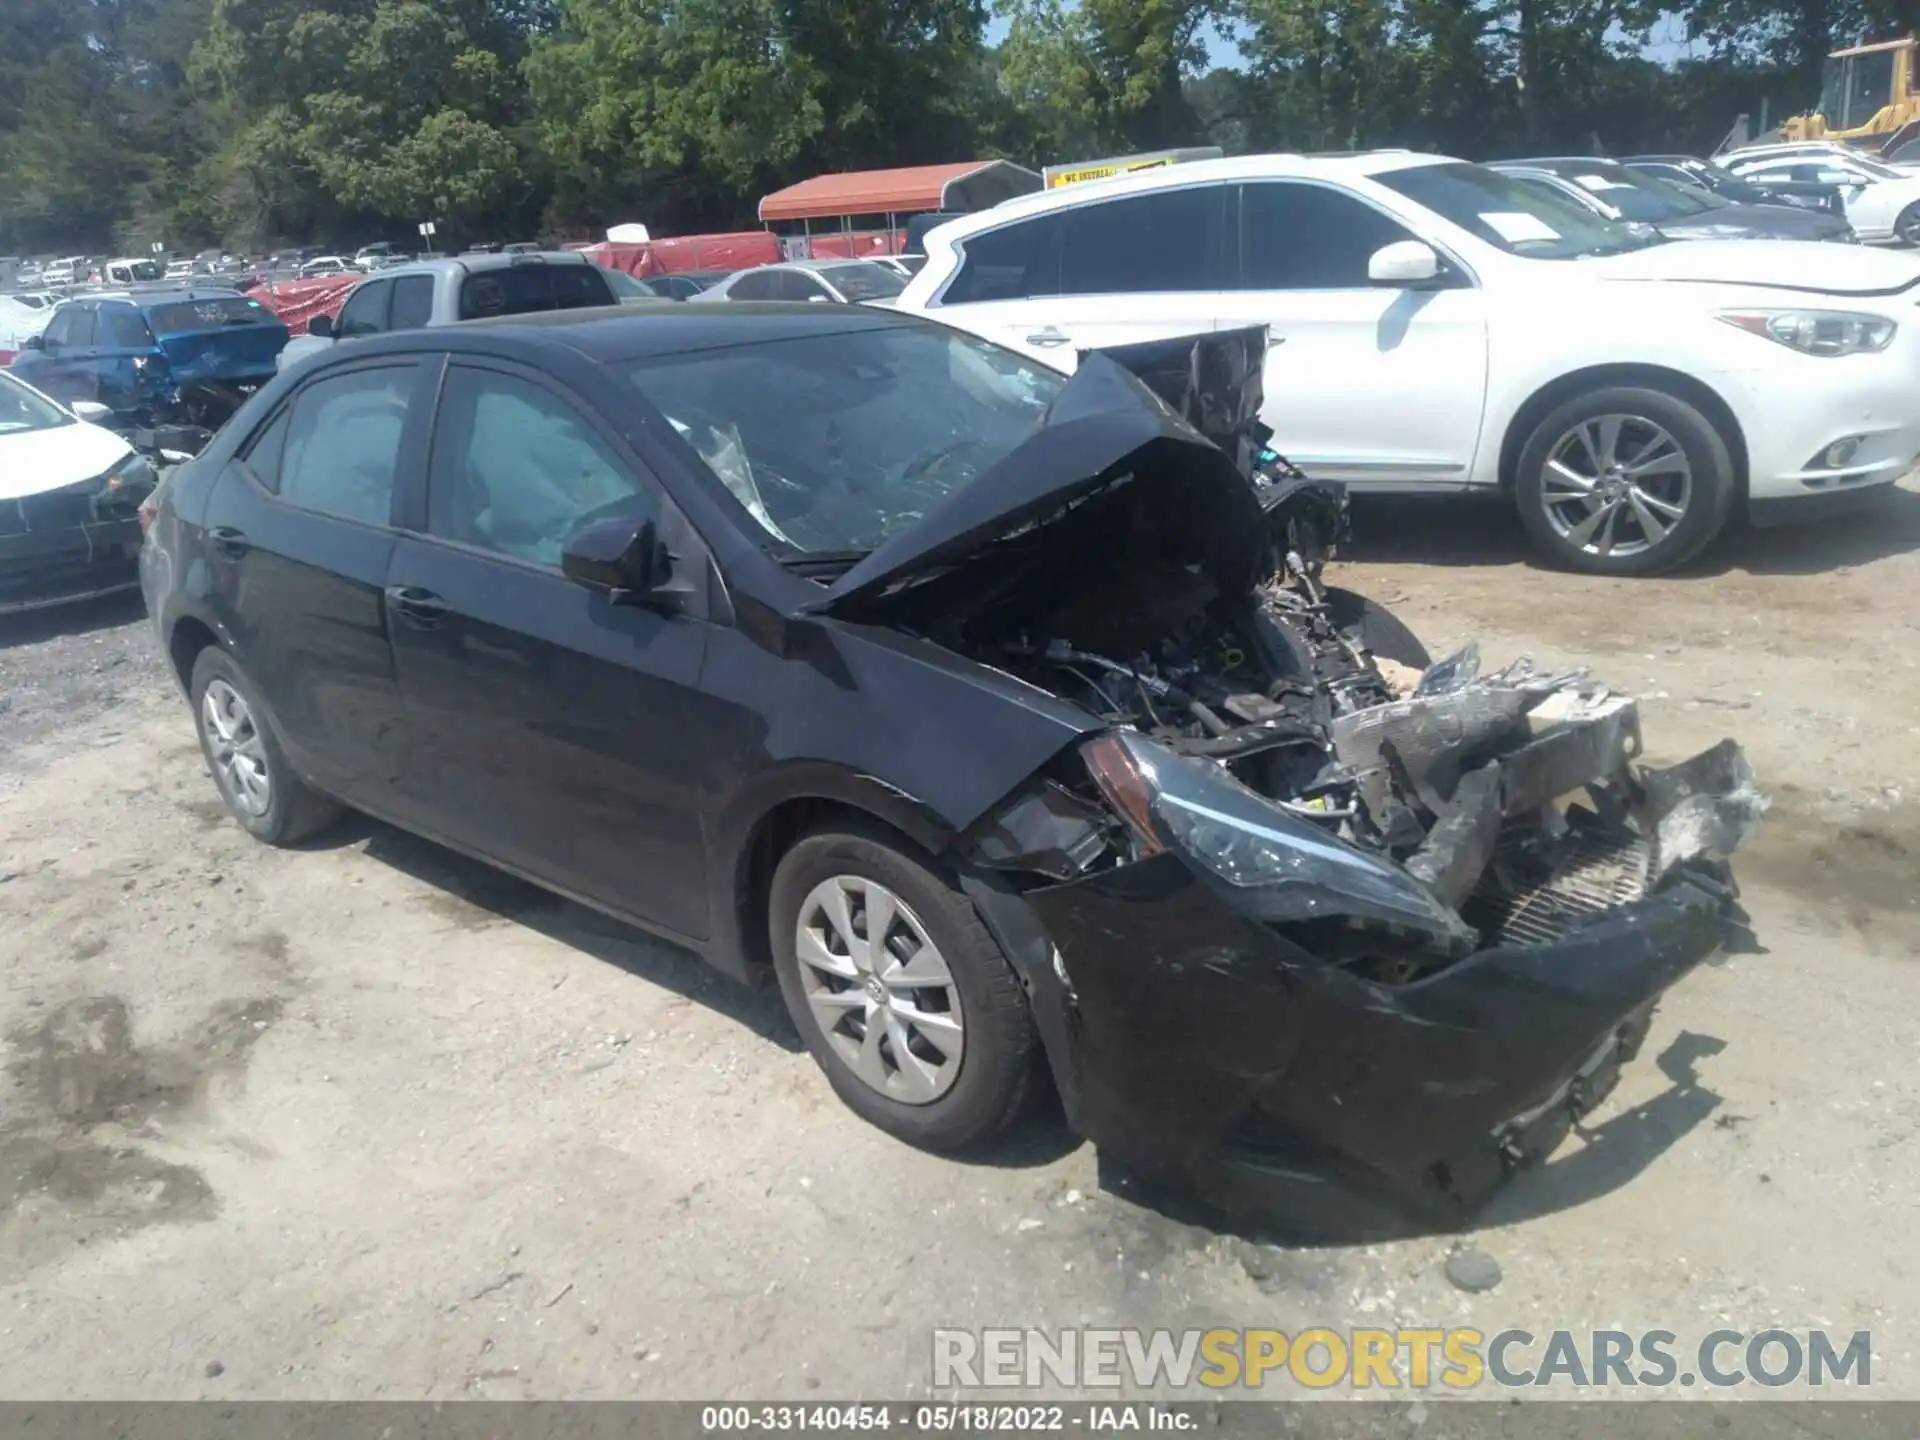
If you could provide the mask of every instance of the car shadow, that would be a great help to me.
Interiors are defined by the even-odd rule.
[[[1226,1214],[1171,1186],[1102,1156],[1099,1179],[1103,1190],[1183,1224],[1201,1226],[1257,1244],[1302,1250],[1438,1236],[1460,1236],[1514,1225],[1579,1207],[1633,1183],[1663,1154],[1715,1114],[1723,1098],[1703,1085],[1695,1071],[1697,1062],[1723,1051],[1726,1042],[1710,1035],[1682,1031],[1655,1061],[1669,1085],[1647,1101],[1621,1110],[1595,1125],[1574,1127],[1572,1144],[1562,1144],[1548,1160],[1521,1169],[1460,1223],[1448,1224],[1409,1215],[1386,1223],[1372,1206],[1356,1207],[1352,1233],[1318,1232],[1309,1237],[1288,1231],[1282,1216],[1255,1218]]]
[[[501,922],[518,924],[676,994],[698,1002],[791,1054],[804,1048],[775,986],[742,984],[716,972],[691,952],[439,844],[354,812],[313,842],[312,848],[335,849],[358,845],[367,856],[430,887],[429,908],[457,928],[476,932]]]
[[[1671,579],[1706,578],[1735,572],[1756,575],[1809,575],[1863,565],[1920,550],[1920,493],[1903,485],[1890,487],[1847,514],[1801,524],[1761,528],[1739,523],[1698,557],[1668,574]],[[1362,563],[1410,563],[1468,567],[1522,565],[1535,569],[1550,569],[1534,548],[1510,505],[1487,497],[1408,497],[1358,496],[1352,506],[1353,537],[1342,558]]]
[[[146,613],[141,592],[136,587],[102,596],[0,616],[0,650],[121,627],[143,619]]]

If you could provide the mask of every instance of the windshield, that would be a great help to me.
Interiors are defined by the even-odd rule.
[[[867,261],[826,267],[820,271],[822,277],[848,300],[856,302],[897,296],[905,289],[906,279],[888,268]]]
[[[155,335],[164,337],[228,326],[278,323],[277,318],[258,301],[241,296],[215,296],[154,306],[146,315]]]
[[[915,325],[762,341],[702,352],[661,356],[632,367],[630,380],[672,423],[720,482],[775,541],[801,554],[847,558],[865,553],[903,530],[1027,440],[1066,381],[1062,375],[971,336]]]
[[[1831,125],[1843,131],[1866,126],[1880,110],[1891,103],[1895,53],[1890,49],[1849,57],[1844,63],[1848,68],[1842,89],[1843,93],[1841,113],[1837,116],[1831,111],[1822,110]]]
[[[1689,162],[1683,167],[1702,181],[1713,194],[1730,203],[1739,204],[1769,203],[1770,198],[1766,191],[1738,177],[1723,167],[1710,162]]]
[[[73,423],[70,417],[51,402],[11,376],[0,371],[0,436],[46,430]]]
[[[1521,179],[1476,165],[1452,162],[1443,164],[1415,166],[1377,175],[1373,179],[1501,250],[1528,258],[1567,259],[1616,253],[1642,247],[1656,238],[1588,211],[1571,198],[1552,194]]]
[[[1554,165],[1554,173],[1586,190],[1627,220],[1651,223],[1658,223],[1696,215],[1715,207],[1710,201],[1675,186],[1616,164],[1576,162]]]
[[[119,263],[115,269],[124,269],[134,282],[149,282],[164,278],[164,270],[160,264],[151,260],[132,260]]]

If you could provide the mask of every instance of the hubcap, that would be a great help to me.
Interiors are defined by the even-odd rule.
[[[906,1104],[927,1104],[945,1095],[957,1078],[965,1048],[961,1001],[946,962],[911,908],[884,885],[861,877],[842,875],[825,880],[810,892],[800,908],[795,935],[800,981],[812,1018],[838,1054],[867,1086],[888,1097]]]
[[[1691,468],[1683,448],[1663,427],[1641,416],[1608,415],[1584,421],[1561,436],[1547,454],[1541,505],[1555,532],[1575,548],[1592,555],[1622,557],[1642,553],[1660,544],[1685,515],[1691,496]]]
[[[216,679],[207,686],[200,710],[217,780],[228,802],[252,817],[265,815],[271,803],[271,789],[261,737],[248,706],[237,690],[225,681]]]

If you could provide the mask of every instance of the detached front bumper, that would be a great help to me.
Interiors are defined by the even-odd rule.
[[[113,594],[137,587],[141,536],[137,519],[129,517],[29,530],[9,523],[8,507],[0,504],[0,614],[19,613]]]
[[[1309,951],[1302,935],[1246,917],[1216,883],[1176,855],[1169,854],[1029,895],[1070,987],[1063,1083],[1074,1124],[1106,1152],[1231,1210],[1262,1213],[1308,1235],[1349,1237],[1440,1225],[1463,1217],[1515,1166],[1554,1147],[1570,1122],[1610,1090],[1620,1062],[1635,1051],[1654,1001],[1720,945],[1734,899],[1721,867],[1693,861],[1677,867],[1643,900],[1592,916],[1551,944],[1496,944],[1412,985],[1376,984]]]

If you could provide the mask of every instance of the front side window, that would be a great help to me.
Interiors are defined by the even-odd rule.
[[[1034,433],[1066,380],[1060,374],[972,336],[916,324],[757,342],[642,361],[628,371],[632,382],[692,448],[714,480],[744,508],[776,548],[802,555],[842,557],[864,553],[897,534],[1015,450]]]
[[[1241,187],[1240,239],[1242,260],[1240,287],[1250,289],[1310,290],[1368,288],[1368,259],[1382,246],[1413,238],[1399,223],[1354,197],[1320,185],[1274,181]]]
[[[391,284],[386,282],[362,284],[352,292],[341,310],[337,330],[339,338],[352,338],[381,332],[387,328],[387,314],[392,288]]]
[[[558,567],[566,539],[584,523],[614,517],[638,525],[659,512],[651,490],[579,412],[544,387],[513,375],[456,365],[448,370],[439,408],[429,484],[429,532],[438,536],[541,565]]]
[[[373,525],[388,525],[402,435],[418,368],[410,364],[357,370],[328,376],[306,386],[295,400],[280,471],[279,493],[284,500],[309,509]]]
[[[1509,175],[1465,162],[1412,166],[1375,175],[1373,181],[1437,215],[1482,241],[1511,254],[1538,259],[1560,260],[1618,253],[1659,242],[1660,237],[1594,213],[1570,198],[1544,193]]]
[[[1227,186],[1202,185],[1075,207],[1064,212],[1060,257],[1060,294],[1072,295],[1178,292],[1221,288],[1220,259]]]
[[[56,310],[46,326],[43,336],[43,344],[46,349],[52,350],[70,345],[75,332],[74,325],[75,318],[80,312],[78,307],[67,306]]]

